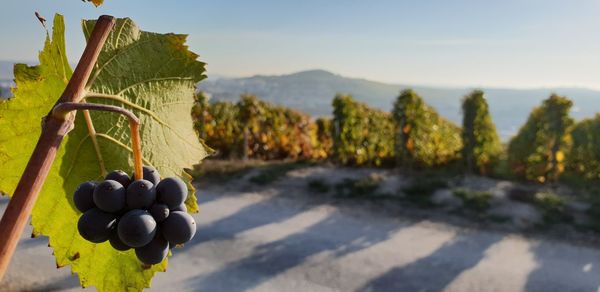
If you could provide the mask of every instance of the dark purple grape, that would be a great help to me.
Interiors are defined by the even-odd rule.
[[[114,170],[106,175],[105,180],[113,180],[118,182],[125,188],[127,188],[131,182],[131,179],[128,174],[121,170]]]
[[[161,224],[161,229],[162,234],[166,240],[170,243],[174,245],[178,244],[182,244],[192,239],[195,234],[196,230],[196,224],[192,216],[187,213],[179,211],[175,211],[170,213],[168,218]]]
[[[157,264],[163,261],[166,257],[168,253],[169,249],[169,244],[159,233],[152,241],[146,245],[135,249],[136,257],[143,263],[149,265]]]
[[[156,198],[156,191],[154,185],[150,181],[144,180],[136,180],[130,184],[130,185],[127,189],[126,202],[128,209],[148,209],[155,202]]]
[[[180,178],[176,177],[171,177],[163,179],[156,187],[157,191],[157,201],[166,204],[170,208],[174,208],[182,204],[186,199],[188,194],[188,190],[186,184]]]
[[[73,201],[75,206],[79,211],[84,212],[95,207],[96,207],[93,200],[93,193],[96,186],[96,182],[88,181],[80,184],[74,193]]]
[[[130,247],[121,241],[121,239],[119,238],[117,230],[115,228],[111,234],[109,240],[110,243],[113,248],[120,251],[125,251],[130,249],[132,247]]]
[[[176,207],[170,210],[171,211],[180,211],[188,213],[187,212],[187,208],[185,204],[185,202]]]
[[[149,210],[150,214],[152,215],[156,222],[161,222],[165,220],[169,215],[170,211],[167,205],[161,204],[153,204]]]
[[[143,166],[143,179],[151,182],[156,186],[160,181],[160,175],[158,171],[152,167],[148,166]],[[136,174],[132,175],[132,179],[135,179],[135,175]]]
[[[122,242],[131,247],[141,247],[149,243],[154,238],[157,227],[157,223],[148,212],[138,209],[134,209],[122,216],[118,224],[118,235]]]
[[[94,188],[93,198],[95,205],[100,209],[106,212],[117,213],[125,207],[126,199],[126,191],[120,183],[116,181],[112,180],[106,180],[97,185],[95,189]]]
[[[77,226],[80,235],[85,239],[91,242],[96,243],[100,243],[108,240],[112,232],[116,226],[116,216],[112,214],[104,212],[96,208],[92,208],[87,211],[79,218]]]

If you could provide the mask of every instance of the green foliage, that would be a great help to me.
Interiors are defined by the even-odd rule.
[[[488,109],[488,105],[481,90],[475,90],[464,98],[462,106],[463,116],[462,141],[463,141],[462,157],[464,160],[468,171],[474,171],[480,174],[488,174],[497,161],[502,151],[500,140]]]
[[[565,97],[560,96],[553,94],[538,107],[533,110],[526,123],[520,130],[518,134],[510,141],[508,149],[508,157],[509,163],[514,173],[519,177],[540,182],[552,181],[556,181],[564,170],[565,162],[565,155],[570,151],[571,139],[570,132],[574,121],[569,115],[569,111],[572,106],[572,102]]]
[[[540,208],[542,212],[545,224],[552,224],[569,222],[573,220],[572,216],[565,210],[566,203],[564,199],[556,194],[551,192],[539,192],[535,194],[533,204]]]
[[[317,135],[317,125],[310,121],[310,117],[303,113],[284,107],[274,105],[260,100],[256,97],[251,95],[243,95],[238,103],[222,102],[208,103],[201,97],[197,99],[195,108],[192,113],[199,136],[204,134],[206,143],[217,150],[220,156],[228,158],[235,157],[240,157],[269,160],[276,159],[302,159],[325,158],[328,149],[321,147]]]
[[[572,139],[572,147],[569,153],[567,163],[570,170],[576,173],[578,177],[582,177],[586,179],[600,179],[600,114],[595,117],[596,118],[583,120],[576,124],[571,133]]]
[[[246,96],[242,99],[240,111],[242,115],[241,121],[245,120],[244,116],[245,100],[254,99],[252,103],[255,111],[261,113],[248,120],[248,124],[249,134],[248,145],[250,157],[268,160],[273,159],[285,159],[312,158],[316,140],[314,138],[315,133],[309,116],[303,113],[284,107],[273,105],[259,100],[255,97]]]
[[[372,196],[376,194],[375,192],[378,188],[382,180],[382,178],[376,175],[372,175],[357,179],[346,178],[341,182],[335,185],[336,196],[349,197],[361,197]]]
[[[349,95],[337,95],[333,101],[333,155],[335,159],[343,164],[358,165],[381,165],[393,159],[393,123],[390,115],[384,112],[370,108],[365,104],[357,102]]]
[[[428,175],[419,175],[412,180],[411,184],[403,188],[402,191],[406,196],[408,200],[422,207],[431,207],[435,205],[431,202],[430,198],[436,190],[448,187],[448,183],[444,178]]]
[[[433,194],[436,190],[447,187],[448,185],[445,180],[437,178],[429,177],[422,177],[418,176],[412,181],[410,185],[402,189],[405,194],[411,196],[429,196]]]
[[[395,144],[397,164],[400,166],[411,167],[430,167],[447,164],[459,158],[459,154],[462,147],[462,143],[460,133],[460,128],[443,118],[433,109],[424,103],[421,97],[411,90],[404,90],[397,99],[394,105],[393,113],[393,117],[395,121]]]
[[[250,95],[245,94],[240,97],[240,100],[237,104],[239,112],[239,119],[244,129],[250,129],[257,128],[259,120],[264,113],[264,105],[256,96]]]
[[[326,118],[319,118],[315,121],[316,127],[316,137],[317,141],[313,144],[317,145],[315,152],[314,158],[319,159],[324,159],[330,157],[332,154],[332,147],[333,143],[332,136],[332,119]]]
[[[571,215],[566,212],[566,202],[564,198],[552,192],[542,191],[542,192],[529,188],[514,188],[509,191],[508,195],[510,199],[534,205],[540,209],[545,223],[548,224],[552,224],[564,222],[569,222],[573,219]]]
[[[197,131],[200,137],[204,136],[206,144],[217,150],[217,155],[228,158],[233,158],[238,156],[242,141],[241,132],[242,134],[242,128],[238,117],[239,109],[234,103],[228,102],[217,102],[210,104],[206,103],[196,102],[196,106],[193,112],[194,124]]]
[[[194,128],[198,134],[199,138],[205,140],[207,135],[206,134],[206,126],[207,120],[209,116],[208,112],[209,108],[208,97],[204,92],[198,92],[194,97],[194,104],[192,108],[192,116],[194,120]]]
[[[546,208],[555,208],[564,207],[565,205],[565,201],[563,198],[556,194],[551,192],[537,192],[534,196],[534,204]]]
[[[490,207],[490,201],[493,195],[489,192],[481,191],[475,191],[461,188],[453,191],[454,196],[458,197],[463,201],[463,205],[467,208],[477,212],[482,212],[486,210]]]
[[[200,144],[192,127],[190,112],[196,83],[204,78],[204,64],[195,60],[198,56],[186,49],[185,36],[173,34],[159,34],[140,31],[130,19],[119,19],[113,32],[109,36],[87,86],[87,101],[125,107],[140,117],[144,163],[156,167],[163,176],[181,176],[189,182],[190,178],[183,170],[205,157],[208,151]],[[141,290],[149,285],[155,272],[165,270],[167,262],[145,268],[137,259],[133,250],[122,252],[114,250],[109,243],[93,244],[80,237],[77,231],[77,221],[80,214],[73,206],[72,195],[78,184],[84,181],[100,179],[105,171],[115,169],[131,170],[133,166],[131,156],[130,137],[127,119],[120,115],[92,112],[91,119],[97,132],[98,156],[82,115],[78,113],[74,128],[64,140],[32,213],[33,235],[47,235],[58,267],[70,265],[72,272],[77,273],[83,286],[96,286],[99,291]],[[63,16],[57,15],[54,20],[53,38],[47,37],[44,49],[40,54],[40,66],[15,65],[16,97],[0,106],[0,128],[4,129],[0,142],[0,189],[6,193],[12,193],[40,134],[40,119],[47,114],[64,89],[72,73],[65,54]],[[186,205],[190,211],[198,211],[193,188]],[[83,21],[84,35],[88,37],[94,25],[94,21]]]

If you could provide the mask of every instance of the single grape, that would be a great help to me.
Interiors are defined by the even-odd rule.
[[[127,188],[131,182],[131,179],[128,174],[121,170],[114,170],[106,175],[105,180],[113,180],[118,182],[125,188]]]
[[[151,182],[144,179],[145,180],[137,180],[131,183],[127,189],[126,200],[127,207],[130,209],[148,209],[153,204],[156,199],[156,191],[154,186]]]
[[[97,185],[94,190],[93,197],[94,202],[98,208],[106,212],[115,213],[121,211],[125,206],[126,200],[126,191],[120,183],[116,181],[112,180],[106,180]]]
[[[161,204],[153,204],[149,210],[150,214],[152,215],[156,222],[161,222],[165,220],[169,215],[170,211],[167,205]]]
[[[118,235],[122,242],[131,247],[141,247],[149,243],[154,238],[157,228],[157,224],[150,214],[144,210],[134,209],[122,216],[118,224]]]
[[[73,201],[75,206],[79,211],[84,212],[90,209],[95,207],[93,199],[93,193],[96,186],[96,182],[91,181],[80,184],[74,193]]]
[[[156,186],[160,181],[160,175],[158,171],[152,167],[148,166],[143,166],[143,179],[151,182]],[[134,173],[131,177],[135,179],[135,174]]]
[[[185,202],[183,203],[178,206],[169,210],[172,212],[175,211],[180,211],[188,213],[187,212],[187,208],[185,204]]]
[[[182,204],[186,200],[188,192],[186,184],[180,178],[176,177],[171,177],[163,179],[156,187],[157,191],[157,201],[166,204],[170,208],[174,208]]]
[[[108,240],[110,236],[116,225],[116,216],[112,214],[104,212],[97,208],[92,208],[85,212],[79,219],[77,227],[80,235],[85,239],[91,242],[95,243],[99,243]]]
[[[143,263],[149,265],[157,264],[163,261],[166,257],[168,253],[169,249],[169,242],[164,239],[159,233],[151,242],[144,246],[135,249],[136,257]]]
[[[122,242],[118,235],[118,233],[116,229],[111,232],[111,234],[109,240],[110,243],[113,248],[120,251],[125,251],[130,249],[131,247]]]
[[[168,218],[161,224],[161,230],[162,234],[166,240],[173,245],[180,244],[187,242],[192,239],[195,234],[196,230],[196,224],[192,216],[187,213],[179,211],[175,211],[170,213]]]

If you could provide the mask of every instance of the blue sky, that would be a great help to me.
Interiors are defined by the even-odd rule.
[[[66,16],[68,53],[72,60],[76,61],[84,45],[79,23],[81,18],[95,18],[101,14],[132,17],[144,31],[189,33],[189,45],[208,65],[208,75],[247,76],[258,74],[282,74],[308,69],[326,69],[343,75],[394,83],[457,86],[528,87],[576,86],[600,89],[600,1],[505,0],[501,1],[402,1],[398,0],[356,1],[351,0],[253,1],[211,1],[189,0],[166,1],[150,0],[107,0],[104,6],[97,8],[77,0],[3,0],[0,6],[0,60],[34,60],[46,34],[32,14],[36,11],[50,19],[56,11]]]

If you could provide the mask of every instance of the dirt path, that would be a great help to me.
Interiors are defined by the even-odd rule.
[[[176,251],[169,264],[169,271],[156,276],[151,290],[164,291],[423,291],[598,291],[600,284],[600,250],[566,243],[523,238],[516,234],[466,229],[422,219],[418,220],[370,211],[360,210],[356,207],[338,206],[307,198],[315,194],[308,194],[297,177],[290,177],[269,187],[261,188],[227,184],[228,188],[212,186],[201,191],[201,213],[194,215],[200,227],[193,242]],[[0,286],[0,291],[25,290],[79,290],[78,281],[67,268],[56,270],[45,239],[30,239],[24,235],[4,281]],[[0,199],[0,211],[6,207],[6,199]]]

